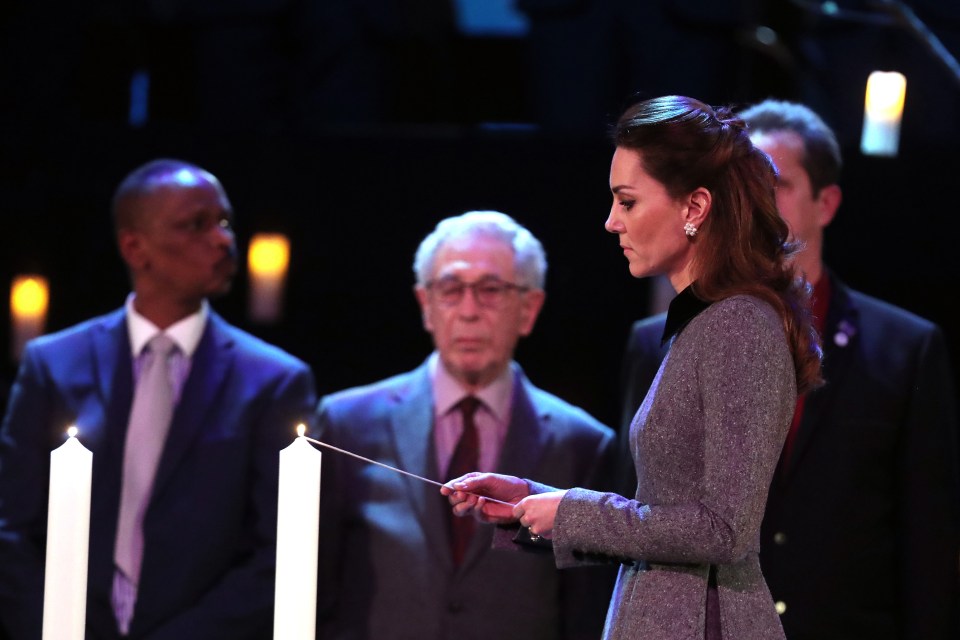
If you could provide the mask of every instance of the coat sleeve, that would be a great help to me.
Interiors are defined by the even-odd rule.
[[[667,562],[723,564],[739,561],[748,553],[757,551],[759,530],[769,485],[795,399],[794,367],[781,328],[771,321],[769,312],[753,303],[717,305],[706,312],[711,314],[698,334],[685,336],[697,341],[693,367],[698,383],[699,398],[668,398],[672,402],[699,402],[703,427],[702,476],[678,480],[702,487],[699,497],[645,505],[615,494],[575,489],[568,491],[558,509],[554,537],[554,550],[559,568],[575,565],[585,557],[604,555],[615,558]]]
[[[560,597],[563,616],[561,631],[561,640],[595,640],[604,623],[619,565],[607,562],[571,571],[560,572]],[[614,461],[617,453],[616,440],[612,434],[605,434],[598,440],[594,457],[594,464],[588,476],[583,479],[583,485],[602,490],[611,488],[613,481]]]
[[[562,640],[595,640],[603,626],[619,566],[605,556],[582,564],[589,565],[574,571],[564,571],[559,575],[559,596],[563,618],[560,631]],[[606,430],[590,444],[594,447],[588,456],[593,462],[589,469],[578,481],[583,486],[605,491],[614,485],[614,463],[617,453],[616,438],[612,431]],[[494,534],[493,548],[532,553],[552,553],[553,541],[543,538],[533,541],[527,529],[515,523],[496,527]],[[556,491],[554,487],[536,481],[526,480],[531,495]]]
[[[52,384],[36,347],[31,342],[25,350],[0,432],[0,620],[10,637],[26,640],[41,637],[46,528],[46,518],[50,452],[56,445],[50,441],[51,425],[58,423],[58,410],[51,391]],[[59,421],[66,427],[66,417]]]

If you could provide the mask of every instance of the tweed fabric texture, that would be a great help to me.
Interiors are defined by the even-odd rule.
[[[563,568],[610,556],[624,563],[611,602],[604,639],[656,638],[660,640],[700,640],[704,637],[706,592],[710,567],[715,565],[723,636],[735,640],[779,640],[785,637],[758,564],[759,534],[768,489],[794,409],[796,386],[793,362],[779,315],[767,304],[753,297],[735,296],[715,303],[695,317],[676,337],[632,423],[630,441],[639,483],[634,500],[613,494],[576,489],[568,490],[557,511],[553,542],[557,566]]]

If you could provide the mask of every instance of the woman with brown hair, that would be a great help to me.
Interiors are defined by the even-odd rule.
[[[627,110],[616,123],[610,180],[613,204],[605,227],[616,235],[634,277],[665,275],[678,293],[670,305],[664,336],[670,350],[632,423],[630,441],[639,483],[634,498],[580,489],[561,491],[528,480],[493,474],[467,474],[443,488],[457,515],[473,514],[484,521],[520,529],[513,541],[498,539],[504,545],[551,544],[558,568],[605,560],[623,563],[609,610],[604,638],[781,639],[784,635],[758,563],[759,531],[767,492],[794,409],[796,396],[820,384],[819,344],[809,318],[807,288],[791,267],[787,227],[777,211],[774,189],[777,175],[767,156],[752,145],[742,122],[725,108],[715,109],[690,97],[668,96],[638,103]]]

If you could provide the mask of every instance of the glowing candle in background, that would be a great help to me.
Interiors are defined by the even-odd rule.
[[[280,452],[274,628],[274,640],[314,640],[316,628],[317,569],[319,534],[319,517],[321,466],[321,454],[304,437],[305,425],[298,425],[298,436],[291,445]]]
[[[248,306],[248,316],[253,321],[263,323],[274,323],[282,317],[283,295],[290,257],[290,242],[286,236],[278,234],[261,234],[252,236],[248,252],[249,289]]]
[[[890,156],[897,156],[900,128],[905,98],[906,78],[898,72],[884,72],[874,71],[868,78],[865,100],[865,108],[861,142],[861,150],[865,155]]]
[[[85,630],[92,462],[93,454],[76,439],[77,427],[69,427],[67,442],[51,452],[43,620],[43,640],[84,640]]]
[[[11,355],[14,361],[19,361],[27,341],[42,334],[45,324],[49,301],[49,287],[46,279],[38,275],[21,275],[14,277],[12,282],[10,296],[11,336]]]

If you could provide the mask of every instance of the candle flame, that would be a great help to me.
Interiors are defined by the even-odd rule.
[[[68,437],[75,437],[78,433],[78,428],[74,425],[72,425],[67,428],[67,433]]]
[[[297,425],[296,429],[299,437],[303,437],[305,435],[306,431],[306,426],[302,423]]]
[[[903,112],[905,97],[906,80],[905,76],[897,72],[882,72],[876,71],[871,73],[868,79],[865,101],[865,110],[867,117],[879,120],[888,121],[895,120],[899,122]]]
[[[266,276],[281,277],[286,274],[290,257],[290,242],[286,236],[279,234],[266,234],[258,233],[253,236],[250,243],[248,254],[248,263],[250,273],[255,276]]]
[[[30,318],[43,318],[46,314],[49,301],[49,289],[46,278],[36,275],[25,275],[14,278],[11,290],[10,304],[13,315],[17,317]]]
[[[896,156],[899,143],[900,127],[904,105],[906,80],[902,74],[895,72],[872,72],[868,79],[865,100],[865,107],[861,143],[861,150],[864,154],[891,157]]]

